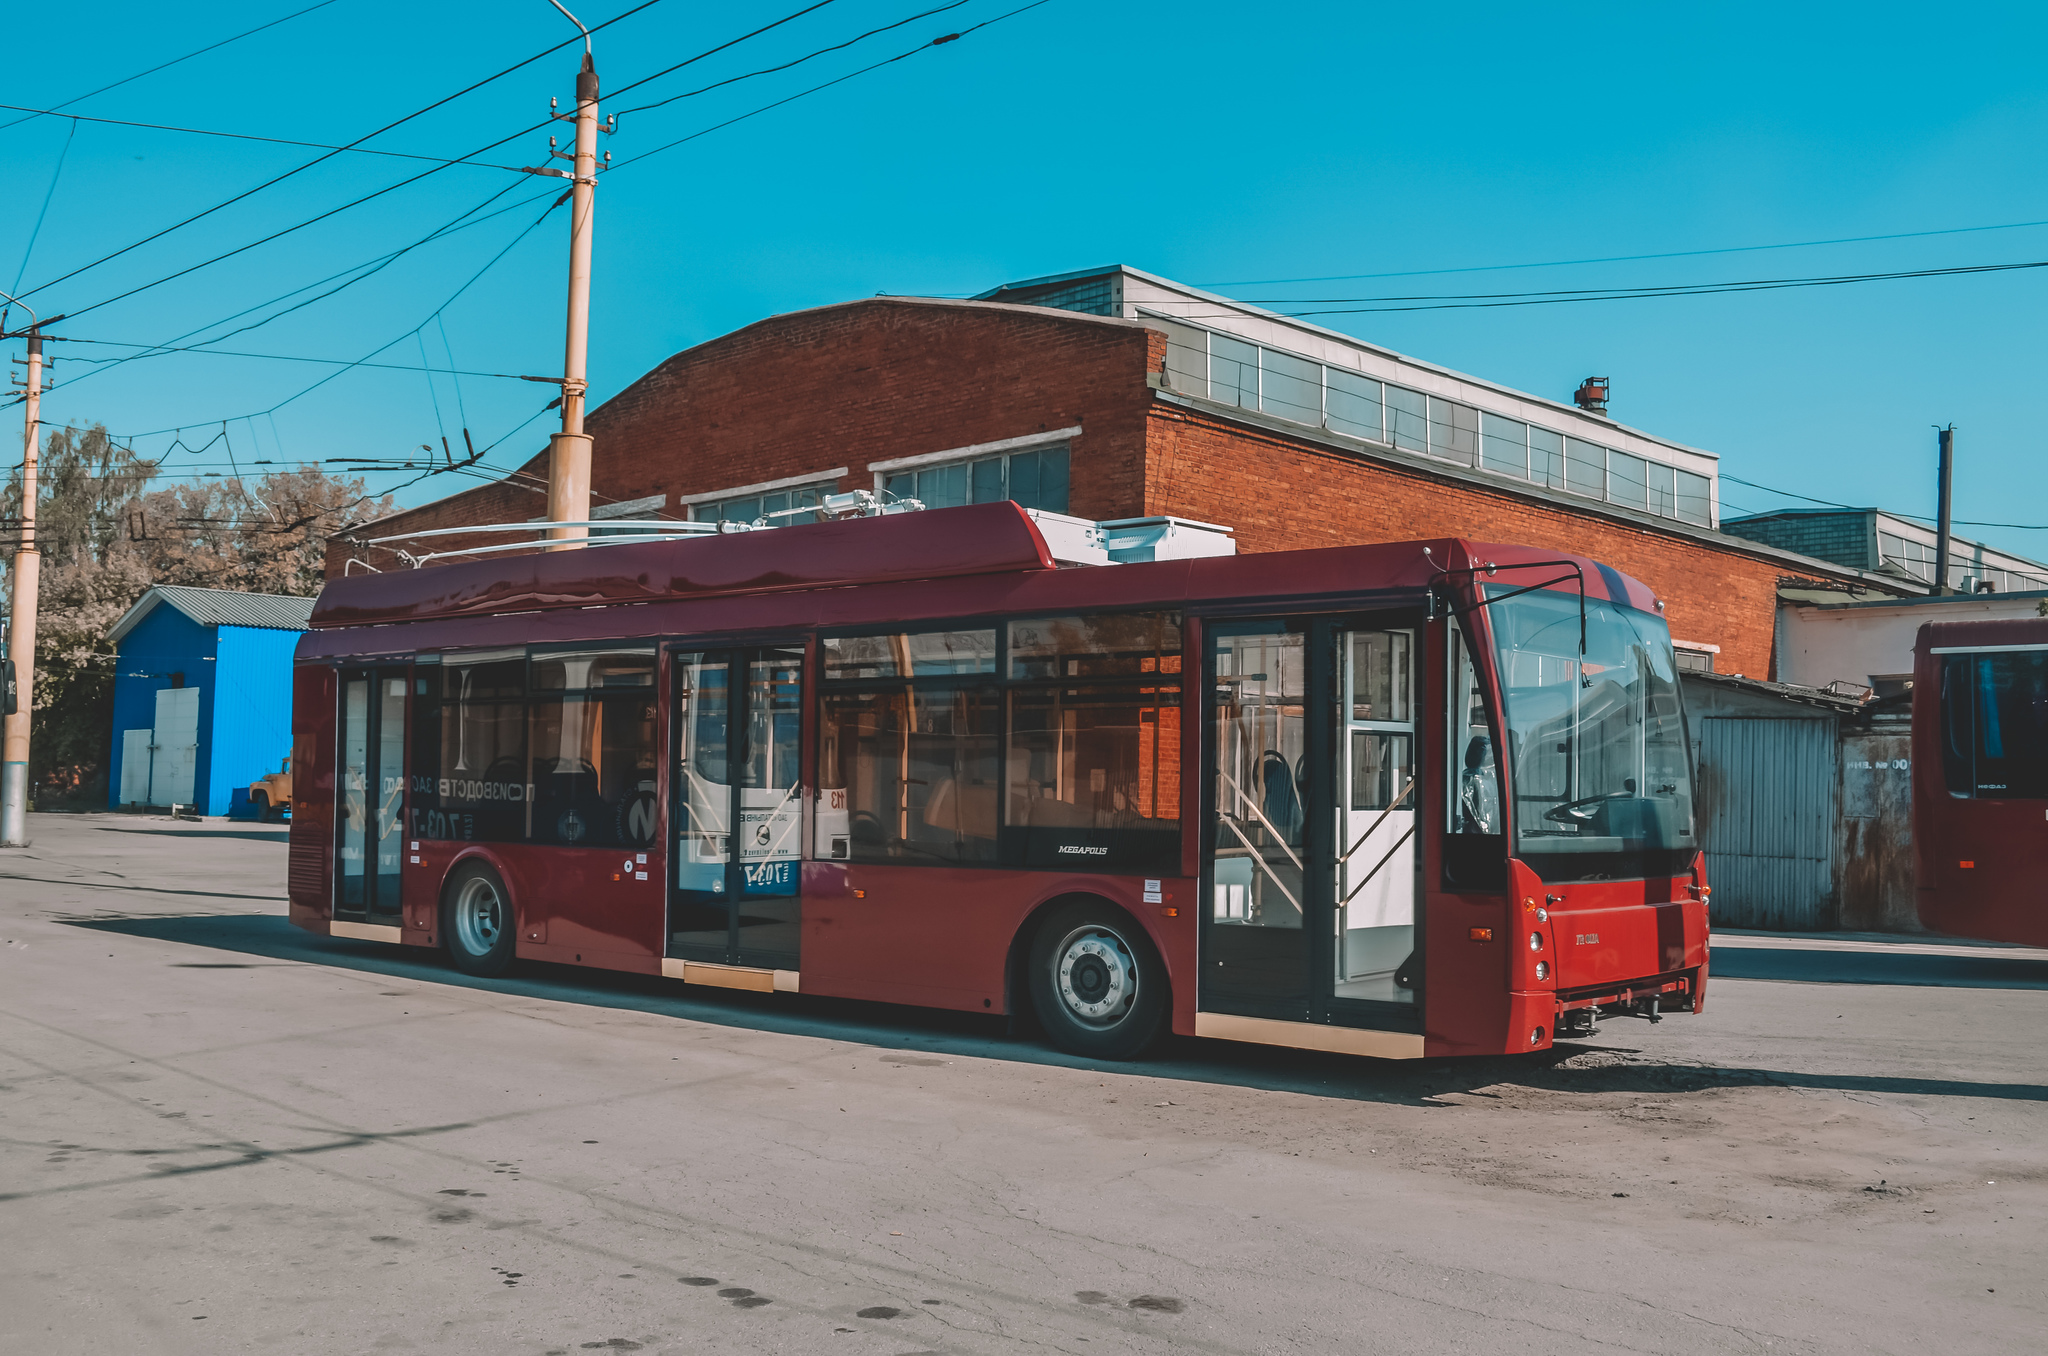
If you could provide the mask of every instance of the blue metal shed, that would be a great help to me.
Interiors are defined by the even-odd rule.
[[[292,653],[314,607],[312,598],[163,585],[151,587],[108,633],[117,650],[110,799],[114,806],[183,804],[213,815],[227,814],[234,790],[279,767],[290,746]]]

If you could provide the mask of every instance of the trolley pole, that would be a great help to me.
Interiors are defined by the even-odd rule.
[[[597,155],[599,81],[586,37],[586,50],[576,83],[576,107],[573,115],[555,115],[575,123],[575,143],[571,181],[571,245],[560,431],[551,437],[548,515],[551,522],[589,522],[591,438],[583,429],[587,382],[588,316],[592,258],[592,237]],[[578,549],[589,534],[587,527],[549,529],[550,551]]]
[[[30,311],[32,322],[26,331],[28,346],[19,540],[10,571],[11,598],[8,657],[12,660],[17,682],[17,709],[4,717],[4,728],[0,728],[0,847],[28,846],[26,817],[40,555],[35,538],[40,401],[43,360],[41,324]]]

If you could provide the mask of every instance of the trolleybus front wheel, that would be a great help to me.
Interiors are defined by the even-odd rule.
[[[503,976],[514,958],[516,921],[510,898],[497,872],[482,862],[468,862],[456,868],[443,898],[442,938],[456,967],[464,973],[482,977]]]
[[[1088,1057],[1117,1060],[1136,1058],[1152,1045],[1163,1029],[1169,1006],[1163,967],[1147,937],[1127,915],[1103,903],[1077,902],[1054,910],[1039,924],[1030,955],[1030,987],[1035,1010],[1052,1044],[1067,1052]]]

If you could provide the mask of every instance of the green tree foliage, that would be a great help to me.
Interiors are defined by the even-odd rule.
[[[156,583],[296,595],[314,595],[322,584],[326,537],[347,525],[391,512],[391,497],[369,498],[360,479],[333,478],[311,465],[269,473],[251,483],[235,477],[158,486],[159,466],[120,446],[99,425],[55,430],[46,435],[40,458],[36,539],[42,553],[30,776],[41,804],[105,805],[116,654],[106,634],[148,587]],[[21,483],[17,467],[1,505],[10,557],[19,537]]]

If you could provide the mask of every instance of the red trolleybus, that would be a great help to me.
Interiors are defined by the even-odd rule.
[[[1925,624],[1917,634],[1913,699],[1913,841],[1919,916],[1929,928],[1961,936],[2038,945],[2048,944],[2048,910],[2041,881],[2048,877],[2048,618]]]
[[[690,983],[1033,1016],[1059,1047],[1100,1058],[1133,1057],[1163,1031],[1396,1058],[1528,1050],[1591,1027],[1595,1012],[1699,1011],[1707,972],[1706,894],[1670,638],[1647,588],[1595,562],[1451,540],[1060,569],[1030,516],[1001,503],[682,540],[646,541],[333,580],[322,594],[296,660],[291,918],[310,931],[444,949],[465,972],[495,975],[517,957],[669,976]]]

